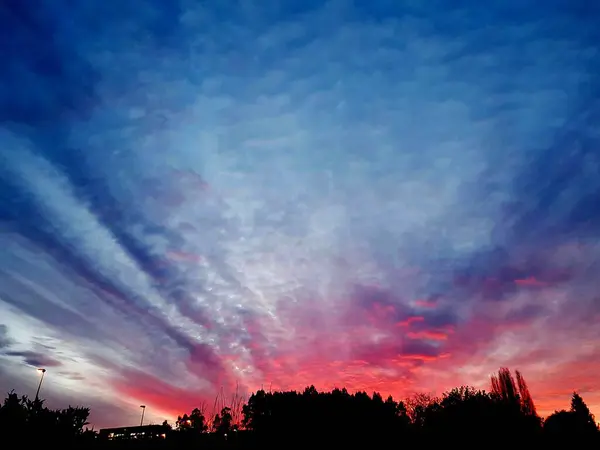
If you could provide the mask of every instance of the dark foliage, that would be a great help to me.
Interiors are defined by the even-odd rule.
[[[590,437],[598,436],[599,430],[594,417],[591,413],[580,395],[573,392],[570,411],[565,410],[557,411],[544,420],[544,432],[549,436],[573,436],[573,435]]]
[[[39,443],[82,444],[91,440],[95,440],[96,434],[93,430],[85,428],[90,411],[88,408],[70,406],[65,409],[52,410],[44,406],[44,401],[38,399],[32,400],[25,396],[19,397],[16,393],[10,392],[0,407],[0,432],[2,436],[15,436],[16,441],[18,438],[19,447]]]
[[[25,437],[20,442],[25,444],[36,439],[45,445],[56,442],[62,447],[132,449],[217,448],[280,448],[288,446],[313,446],[338,448],[359,445],[397,447],[415,442],[496,445],[555,443],[557,438],[584,441],[593,445],[600,443],[600,433],[593,417],[580,395],[573,393],[570,411],[557,411],[544,421],[537,415],[533,400],[523,376],[517,371],[514,378],[508,369],[501,369],[491,380],[490,393],[465,386],[451,390],[438,398],[420,394],[400,403],[389,397],[384,400],[380,394],[350,393],[343,388],[321,393],[312,385],[301,392],[268,392],[261,390],[255,392],[241,408],[240,414],[225,406],[207,418],[202,407],[178,417],[174,429],[166,422],[159,426],[160,434],[151,438],[112,440],[99,438],[92,430],[84,429],[89,412],[87,408],[69,408],[62,410],[50,410],[39,400],[33,400],[10,393],[0,408],[0,429],[4,436]]]

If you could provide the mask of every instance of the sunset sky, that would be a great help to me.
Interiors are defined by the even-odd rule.
[[[92,407],[91,421],[96,427],[138,424],[141,403],[147,406],[147,422],[170,420],[222,392],[227,396],[261,389],[346,388],[402,398],[417,392],[441,393],[462,383],[488,389],[490,374],[502,366],[522,371],[542,416],[569,406],[570,394],[576,389],[598,416],[600,404],[600,3],[582,0],[398,1],[241,0],[237,1],[8,1],[0,6],[2,65],[0,72],[0,391],[35,395],[39,366],[47,369],[41,394],[53,408],[76,404]]]

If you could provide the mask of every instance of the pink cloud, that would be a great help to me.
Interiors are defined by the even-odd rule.
[[[414,301],[415,306],[422,308],[431,309],[436,307],[437,303],[434,301],[422,299],[419,299]]]
[[[180,262],[184,262],[199,263],[203,261],[203,256],[188,252],[173,250],[166,252],[166,257],[172,261]]]
[[[414,339],[423,339],[440,341],[444,341],[448,339],[448,333],[441,331],[430,330],[426,331],[410,332],[407,333],[407,337]]]
[[[540,281],[534,277],[527,277],[527,278],[515,280],[515,284],[520,285],[518,286],[537,287],[543,287],[548,285],[548,283]]]

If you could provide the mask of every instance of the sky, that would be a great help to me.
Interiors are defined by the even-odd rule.
[[[142,403],[148,422],[159,423],[214,399],[264,389],[346,388],[405,398],[416,392],[440,393],[463,384],[489,388],[489,375],[503,366],[522,371],[542,416],[567,407],[574,389],[600,415],[600,79],[600,4],[585,0],[395,1],[221,1],[73,2],[65,0],[6,1],[0,6],[2,65],[0,88],[0,390],[35,395],[41,366],[47,369],[40,393],[51,407],[91,406],[95,427],[137,424]]]

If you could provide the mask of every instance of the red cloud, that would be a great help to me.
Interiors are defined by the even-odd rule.
[[[350,390],[375,390],[402,398],[416,391],[440,392],[465,383],[488,389],[489,375],[501,366],[518,367],[526,376],[540,412],[546,414],[557,408],[568,407],[569,394],[565,389],[600,389],[596,381],[585,374],[582,363],[571,378],[567,373],[575,367],[572,362],[559,366],[552,375],[556,382],[547,377],[536,366],[566,353],[557,347],[540,346],[539,342],[553,342],[543,329],[532,328],[537,320],[547,314],[546,304],[522,295],[496,302],[481,302],[471,309],[471,317],[462,324],[452,323],[438,311],[421,310],[421,315],[375,287],[363,290],[355,300],[323,303],[309,299],[296,302],[285,301],[280,303],[274,316],[244,316],[242,327],[245,333],[240,344],[248,351],[244,354],[205,354],[201,348],[190,359],[190,368],[200,376],[210,379],[212,386],[223,386],[230,390],[238,380],[244,390],[269,389],[301,389],[312,384],[321,389],[344,387]],[[167,400],[164,409],[180,413],[193,406],[184,398]],[[145,389],[154,389],[150,380],[127,387],[131,395],[146,395]],[[188,396],[187,391],[159,384],[157,389],[165,395]],[[193,391],[193,398],[199,401],[214,396],[214,391],[203,392]],[[590,393],[584,397],[593,410],[600,405],[600,400]],[[505,336],[521,336],[514,346],[504,343]],[[584,367],[592,373],[600,369],[600,363]],[[160,403],[161,394],[146,401]],[[241,372],[233,371],[233,367],[242,368]]]
[[[529,278],[515,280],[515,284],[520,285],[518,286],[537,287],[541,287],[546,286],[549,284],[548,283],[540,281],[534,277],[527,277]]]
[[[426,330],[423,331],[413,332],[407,332],[407,337],[414,339],[422,339],[439,341],[443,341],[448,339],[448,334],[442,331]]]
[[[401,327],[408,327],[415,323],[420,322],[422,322],[426,319],[422,316],[413,316],[403,320],[396,323],[396,326]]]
[[[213,400],[217,392],[211,388],[200,390],[194,387],[180,388],[167,383],[156,377],[145,372],[132,370],[125,370],[120,372],[120,378],[113,383],[113,387],[118,395],[135,401],[147,405],[149,410],[158,411],[166,417],[174,418],[193,409]]]

